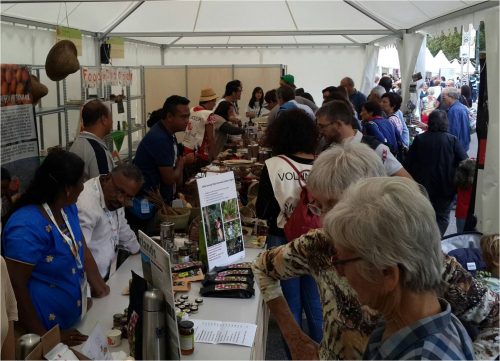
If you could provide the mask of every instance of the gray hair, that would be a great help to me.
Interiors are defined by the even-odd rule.
[[[459,99],[460,97],[460,90],[456,88],[452,87],[445,87],[447,88],[443,88],[442,93],[446,95],[451,98],[455,99]]]
[[[374,93],[376,95],[380,98],[382,97],[382,95],[386,93],[386,89],[383,87],[379,85],[378,85],[371,89],[370,93]]]
[[[140,169],[136,166],[133,164],[125,163],[117,166],[111,171],[111,174],[122,174],[125,178],[133,180],[139,184],[141,184],[144,182],[144,178]]]
[[[308,177],[307,184],[308,189],[313,193],[324,195],[328,200],[338,200],[344,191],[353,183],[363,178],[385,176],[387,175],[383,164],[379,156],[368,145],[361,143],[348,143],[344,145],[337,145],[321,153],[315,161]]]
[[[401,283],[402,287],[415,292],[419,292],[440,289],[443,264],[443,254],[441,250],[441,240],[432,205],[414,181],[403,177],[380,177],[364,179],[350,187],[332,210],[327,213],[323,223],[325,230],[334,243],[351,251],[367,262],[356,263],[364,279],[371,280],[375,270],[380,272],[390,266],[397,266],[402,270]]]

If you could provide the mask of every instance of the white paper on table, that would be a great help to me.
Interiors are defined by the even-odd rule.
[[[97,324],[92,331],[88,336],[88,338],[82,347],[81,352],[92,360],[112,360],[111,354],[108,350],[107,340],[100,325],[101,324]]]
[[[255,324],[234,322],[227,322],[211,320],[190,319],[194,322],[194,328],[195,342],[217,344],[231,344],[249,347],[253,346],[255,336],[257,327]]]

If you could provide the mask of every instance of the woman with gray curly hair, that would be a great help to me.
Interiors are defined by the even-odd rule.
[[[364,179],[349,187],[334,208],[324,217],[324,230],[335,243],[336,253],[333,263],[339,275],[345,277],[358,296],[360,303],[380,312],[383,316],[369,338],[363,359],[448,359],[452,360],[473,359],[474,353],[472,343],[464,327],[452,313],[450,304],[437,296],[441,286],[443,268],[439,229],[435,221],[432,205],[414,181],[401,178],[380,177]]]

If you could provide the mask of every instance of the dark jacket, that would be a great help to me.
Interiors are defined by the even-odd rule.
[[[415,180],[425,187],[431,199],[440,198],[452,198],[455,193],[454,178],[455,172],[460,162],[468,157],[458,139],[455,136],[445,132],[429,132],[429,131],[416,137],[409,149],[404,166]]]

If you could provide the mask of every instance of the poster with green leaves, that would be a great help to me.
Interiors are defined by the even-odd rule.
[[[245,253],[240,215],[239,210],[238,196],[233,171],[198,179],[197,184],[201,210],[202,214],[202,221],[207,251],[207,256],[209,269],[218,266],[224,266],[239,261],[245,257]]]

